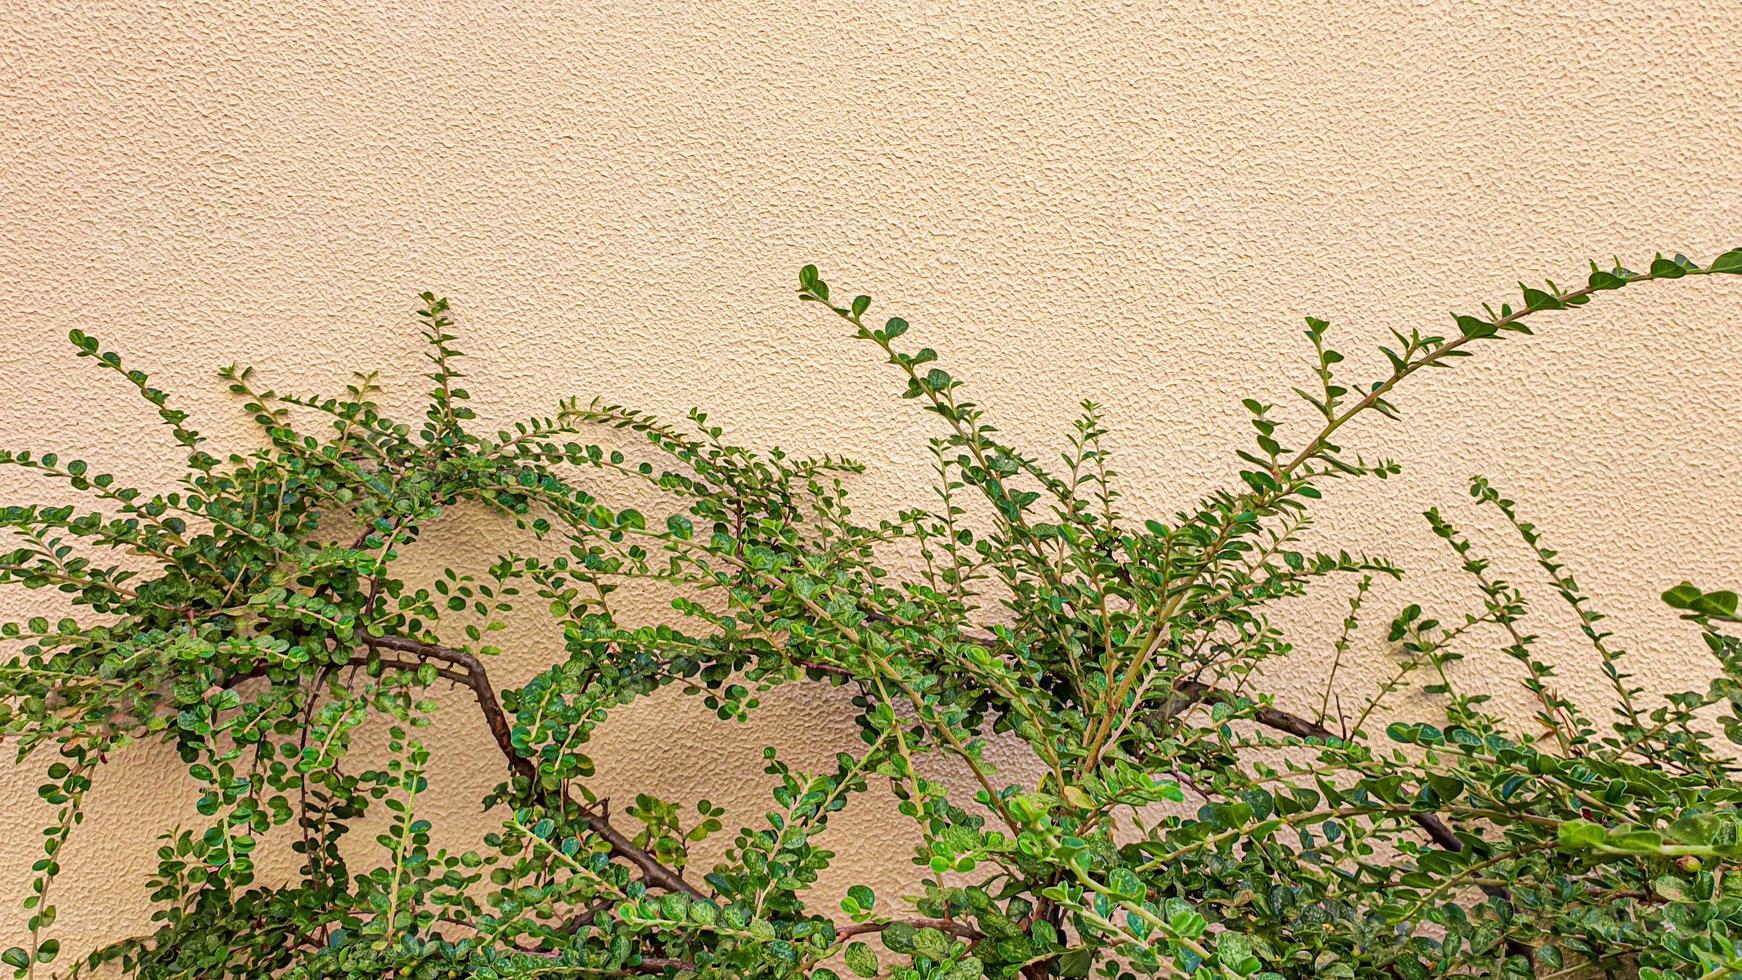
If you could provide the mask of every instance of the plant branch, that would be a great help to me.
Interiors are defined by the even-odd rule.
[[[533,793],[549,794],[540,786],[537,766],[514,750],[511,725],[489,680],[485,668],[476,656],[468,652],[396,636],[364,636],[363,643],[373,649],[383,649],[461,667],[464,679],[446,674],[472,691],[493,737],[513,772],[527,780]],[[581,820],[609,844],[613,853],[637,867],[647,882],[670,891],[682,892],[698,900],[707,896],[613,827],[604,815],[581,807],[576,807]],[[557,791],[557,798],[566,813],[570,801],[565,792]]]
[[[1343,737],[1321,725],[1307,719],[1267,705],[1259,705],[1253,713],[1252,719],[1263,726],[1302,738],[1345,741]],[[1463,851],[1464,844],[1448,826],[1435,815],[1428,813],[1411,813],[1411,819],[1442,849],[1453,852]],[[1181,680],[1174,685],[1177,695],[1188,704],[1203,702],[1209,703],[1220,702],[1232,704],[1237,700],[1235,696],[1221,689],[1193,680]]]

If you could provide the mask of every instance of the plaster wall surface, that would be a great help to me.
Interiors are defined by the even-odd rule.
[[[814,260],[840,291],[873,293],[878,314],[903,314],[1019,445],[1057,450],[1081,398],[1104,404],[1131,514],[1163,516],[1232,477],[1246,433],[1242,395],[1283,402],[1308,375],[1301,316],[1329,317],[1358,376],[1378,373],[1386,327],[1450,328],[1446,313],[1509,297],[1518,278],[1578,281],[1588,257],[1643,263],[1659,248],[1703,259],[1742,242],[1742,57],[1732,0],[1622,6],[1590,3],[1226,4],[924,2],[499,4],[482,0],[390,0],[378,4],[34,1],[0,11],[0,446],[57,451],[162,490],[178,475],[168,434],[120,383],[73,359],[66,331],[84,328],[149,372],[222,448],[252,448],[257,437],[213,370],[242,361],[280,390],[336,393],[355,369],[381,368],[391,405],[413,412],[423,385],[412,303],[426,287],[453,297],[474,395],[487,424],[551,410],[560,396],[604,394],[674,418],[698,404],[744,444],[853,455],[871,464],[854,488],[869,513],[923,501],[933,417],[917,412],[873,352],[793,297],[796,269]],[[1738,585],[1742,539],[1731,532],[1742,497],[1742,282],[1705,281],[1628,289],[1410,386],[1396,398],[1407,423],[1360,426],[1345,442],[1402,460],[1402,478],[1338,488],[1323,508],[1319,534],[1399,560],[1412,577],[1369,600],[1377,620],[1413,599],[1452,609],[1474,597],[1418,514],[1442,503],[1523,582],[1540,579],[1522,551],[1465,502],[1465,478],[1480,471],[1522,502],[1603,606],[1646,687],[1703,686],[1704,654],[1655,596],[1685,576],[1713,588]],[[601,790],[717,800],[745,823],[765,810],[764,743],[815,761],[852,730],[844,701],[795,687],[776,693],[751,723],[728,733],[694,700],[663,696],[618,713],[597,751]],[[145,930],[153,837],[195,817],[174,754],[144,747],[113,764],[64,858],[57,934],[71,951]],[[431,812],[444,842],[462,846],[491,826],[476,804],[500,771],[482,724],[457,692],[437,718]],[[46,758],[0,770],[0,946],[20,939],[28,875],[49,811],[33,795]],[[909,828],[871,806],[853,811],[830,837],[840,863],[821,890],[912,881]],[[1315,704],[1342,598],[1330,594],[1285,618],[1301,652],[1272,673],[1286,703]],[[423,569],[508,548],[501,526],[468,516],[413,557]],[[1570,693],[1598,699],[1606,688],[1588,649],[1545,639]],[[494,670],[503,686],[519,683],[554,653],[530,623]],[[1388,661],[1371,629],[1343,688],[1358,698]],[[3,471],[0,501],[58,501],[63,488]],[[1470,664],[1471,677],[1523,711],[1515,677],[1492,662]],[[1541,633],[1572,638],[1574,625],[1540,584]],[[0,619],[55,611],[40,594],[5,592]]]

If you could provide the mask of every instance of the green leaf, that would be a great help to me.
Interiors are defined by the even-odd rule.
[[[1701,590],[1686,581],[1662,593],[1662,600],[1673,608],[1682,609],[1690,609],[1701,596]]]
[[[1557,831],[1557,842],[1563,850],[1586,850],[1603,844],[1607,836],[1605,829],[1600,825],[1584,819],[1575,819],[1561,823]]]
[[[892,922],[882,930],[880,937],[884,945],[893,952],[904,954],[914,953],[917,930],[912,924],[901,922]]]
[[[1234,968],[1242,973],[1249,972],[1246,968],[1248,961],[1253,959],[1252,945],[1250,940],[1245,934],[1229,930],[1216,936],[1216,949],[1217,959],[1223,964]]]
[[[930,927],[920,928],[913,936],[913,948],[920,954],[935,961],[943,961],[948,959],[951,942],[948,936],[940,930]]]
[[[1738,606],[1738,594],[1731,591],[1721,591],[1703,594],[1694,604],[1695,610],[1704,614],[1730,617],[1736,614]]]
[[[1111,869],[1108,876],[1108,887],[1120,898],[1132,901],[1142,901],[1146,896],[1147,888],[1139,878],[1128,868],[1122,866]]]
[[[847,897],[855,903],[861,911],[870,911],[875,907],[876,899],[874,892],[869,887],[862,885],[854,885],[847,890]]]
[[[1659,896],[1668,901],[1682,903],[1691,902],[1695,900],[1686,883],[1680,879],[1667,875],[1656,878],[1653,882],[1653,891]]]
[[[1058,957],[1059,973],[1061,977],[1070,978],[1081,978],[1088,977],[1093,966],[1093,951],[1079,948],[1071,950]]]
[[[1649,270],[1650,274],[1656,278],[1669,279],[1681,278],[1687,274],[1687,268],[1671,260],[1665,259],[1660,255],[1652,261]]]
[[[1562,301],[1550,293],[1520,283],[1526,309],[1531,311],[1544,310],[1559,310],[1567,308]]]
[[[1661,852],[1664,843],[1662,835],[1652,830],[1636,829],[1611,833],[1604,844],[1609,849],[1645,855],[1655,855]]]
[[[875,977],[879,970],[879,961],[873,950],[863,942],[852,942],[846,948],[843,955],[844,961],[848,968],[861,977]]]
[[[1697,811],[1681,814],[1666,830],[1670,837],[1683,844],[1700,846],[1718,843],[1726,825],[1715,813]]]
[[[1460,331],[1461,335],[1467,338],[1476,339],[1496,336],[1499,327],[1494,323],[1486,321],[1467,315],[1454,314],[1454,319]]]

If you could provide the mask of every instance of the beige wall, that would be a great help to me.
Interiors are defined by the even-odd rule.
[[[903,312],[1025,445],[1053,446],[1080,397],[1106,403],[1134,512],[1168,510],[1230,472],[1246,393],[1283,397],[1303,374],[1301,314],[1331,317],[1349,346],[1504,295],[1517,277],[1575,277],[1589,255],[1645,259],[1657,247],[1704,257],[1742,242],[1742,60],[1734,0],[1649,4],[1327,4],[1276,13],[1276,5],[908,3],[533,4],[519,14],[482,0],[401,0],[358,13],[349,4],[35,1],[0,10],[0,446],[61,449],[160,488],[176,474],[166,435],[114,381],[75,364],[62,338],[74,326],[96,333],[150,372],[226,446],[249,445],[246,422],[211,372],[239,359],[287,390],[335,391],[354,368],[381,367],[400,406],[420,389],[411,299],[426,286],[453,296],[483,413],[494,421],[545,410],[561,395],[605,392],[672,416],[700,403],[745,442],[852,453],[875,466],[858,487],[868,508],[917,500],[928,424],[869,353],[791,295],[797,266],[815,260],[839,288],[874,292],[880,311]],[[1372,601],[1376,619],[1413,595],[1444,603],[1468,596],[1416,514],[1430,502],[1460,504],[1464,477],[1479,469],[1526,502],[1608,610],[1651,686],[1686,682],[1703,668],[1694,642],[1652,598],[1681,577],[1737,585],[1742,540],[1730,533],[1742,487],[1742,282],[1706,282],[1630,290],[1401,396],[1413,426],[1363,429],[1351,440],[1404,458],[1406,477],[1333,494],[1324,521],[1349,544],[1382,548],[1417,573]],[[622,713],[599,754],[602,785],[714,798],[748,822],[762,811],[758,748],[847,733],[845,706],[793,689],[730,742],[697,704],[667,698]],[[150,839],[186,816],[181,771],[168,752],[147,749],[111,768],[65,861],[60,936],[72,949],[141,929]],[[444,839],[460,844],[483,830],[475,806],[498,762],[462,698],[451,698],[433,739],[455,749],[436,768]],[[35,765],[0,772],[0,946],[15,941],[42,808]],[[905,828],[865,811],[835,834],[848,882],[907,880]],[[1323,675],[1328,612],[1298,616],[1303,651],[1278,683],[1302,692]],[[1600,690],[1589,656],[1562,642],[1568,688]],[[549,649],[529,643],[496,669],[505,684],[526,676]],[[0,473],[5,503],[53,497],[21,473]],[[5,594],[4,619],[44,609],[40,596]],[[475,550],[502,546],[476,525],[445,540]],[[1370,635],[1357,652],[1374,671],[1385,655]],[[1497,691],[1516,687],[1478,664]]]

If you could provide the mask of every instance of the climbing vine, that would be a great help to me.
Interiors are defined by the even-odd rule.
[[[895,977],[904,980],[1072,977],[1726,976],[1742,971],[1737,759],[1742,682],[1736,594],[1681,584],[1665,593],[1714,662],[1709,682],[1684,694],[1648,695],[1630,678],[1626,651],[1521,504],[1477,478],[1470,499],[1515,527],[1541,586],[1528,589],[1472,547],[1449,508],[1425,516],[1474,587],[1467,607],[1441,596],[1370,625],[1371,585],[1401,572],[1382,557],[1305,547],[1309,514],[1338,480],[1393,475],[1399,465],[1340,444],[1367,417],[1397,418],[1393,388],[1626,287],[1742,271],[1742,248],[1706,264],[1659,256],[1641,272],[1593,265],[1583,285],[1524,287],[1517,300],[1431,328],[1393,330],[1382,378],[1347,379],[1327,321],[1308,318],[1310,426],[1254,396],[1240,479],[1167,516],[1126,512],[1099,408],[1088,402],[1055,461],[1020,452],[900,317],[873,320],[868,296],[837,297],[814,267],[800,273],[798,295],[877,354],[940,428],[928,447],[936,493],[881,521],[860,518],[849,504],[858,462],[737,447],[701,412],[676,425],[618,404],[563,402],[554,413],[487,434],[470,405],[448,301],[422,296],[431,390],[421,419],[390,418],[368,374],[334,398],[283,394],[245,366],[221,375],[262,436],[256,450],[218,451],[147,377],[82,331],[70,335],[77,355],[138,390],[186,457],[186,478],[163,494],[51,452],[0,451],[0,463],[36,472],[66,501],[0,508],[15,548],[0,556],[0,584],[54,592],[74,613],[0,626],[0,735],[41,772],[45,825],[19,940],[0,957],[21,978],[115,966],[137,977]],[[589,741],[621,707],[672,685],[702,697],[730,739],[770,688],[794,683],[844,689],[860,734],[816,772],[765,751],[769,806],[760,814],[642,793],[614,809],[593,792]],[[198,822],[158,841],[151,933],[69,957],[54,939],[56,879],[94,781],[140,740],[171,744],[197,787]],[[455,851],[431,826],[428,726],[450,723],[430,695],[457,686],[483,718],[499,782],[484,800],[497,829]],[[1320,593],[1341,615],[1341,634],[1309,642],[1340,666],[1359,632],[1376,627],[1395,656],[1395,673],[1371,692],[1334,687],[1296,705],[1269,693],[1265,668],[1300,651],[1266,614],[1276,600]],[[853,883],[840,904],[823,908],[810,889],[831,868],[830,823],[847,807],[875,805],[886,785],[915,839],[913,888],[894,895]],[[1529,591],[1569,605],[1613,689],[1607,704],[1578,704],[1561,693],[1538,646]],[[553,615],[563,655],[518,688],[499,688],[489,673],[502,627],[522,607]],[[414,578],[401,556],[433,527],[468,506],[493,513],[500,553],[457,555],[437,575]],[[1484,673],[1512,669],[1535,707],[1520,726],[1468,687],[1469,661]],[[670,597],[677,617],[635,622],[612,597],[630,586]],[[288,847],[300,864],[290,882],[258,879],[256,854]],[[1019,748],[1033,769],[1001,771],[985,750],[995,740]],[[1439,707],[1424,719],[1387,699],[1423,688]],[[691,846],[729,834],[723,858],[703,864]],[[641,488],[639,509],[602,491],[628,479]],[[387,755],[353,751],[366,731],[384,733]],[[372,844],[345,841],[364,820],[382,829]]]

